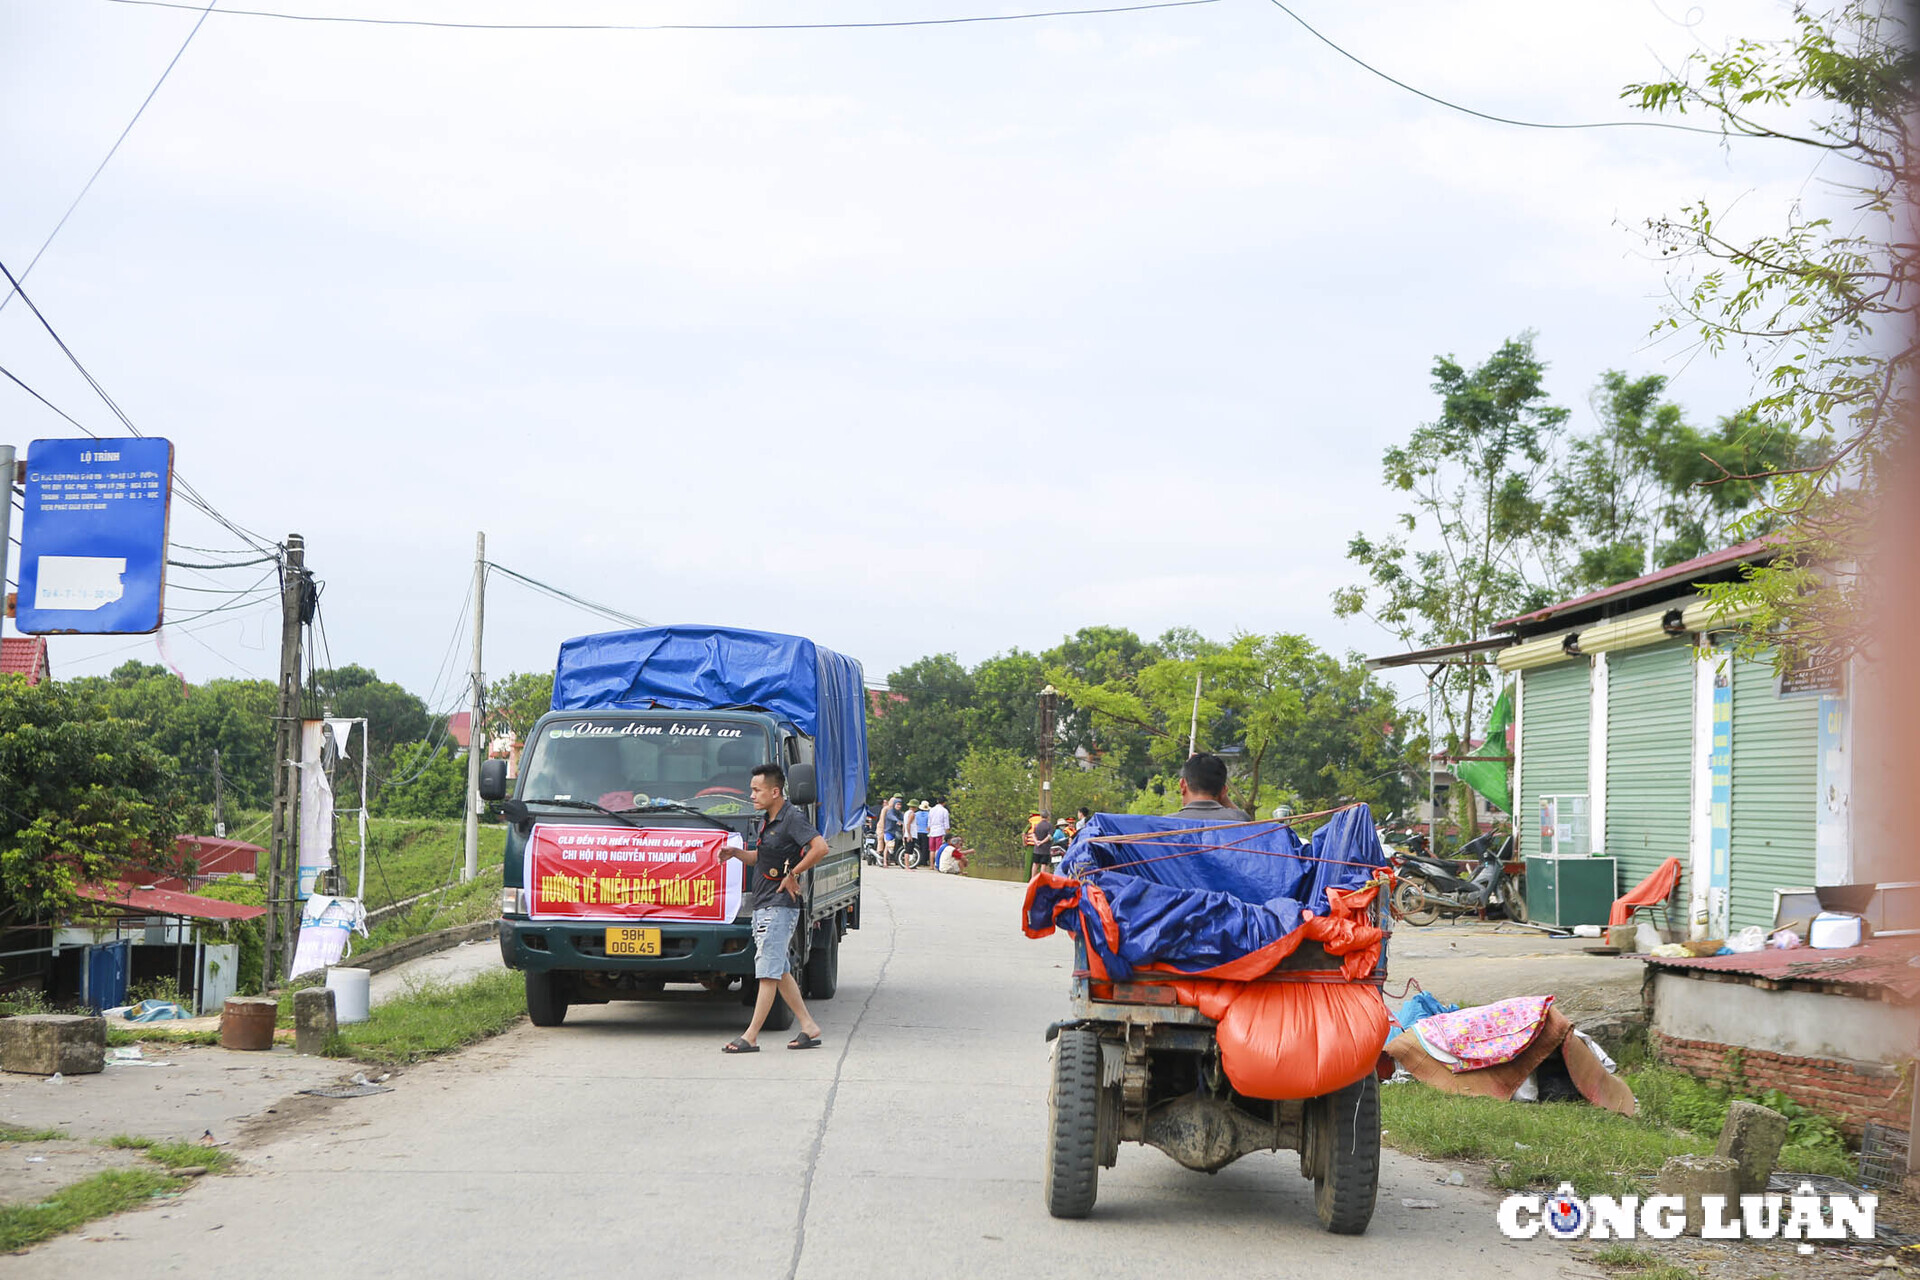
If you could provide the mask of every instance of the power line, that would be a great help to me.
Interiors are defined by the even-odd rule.
[[[94,390],[115,416],[133,436],[144,439],[144,435],[67,345],[4,263],[0,261],[0,272],[33,313],[42,326],[74,367]],[[258,551],[277,554],[275,547],[231,521],[203,498],[194,487],[176,473],[173,481],[190,505],[196,507]],[[100,438],[98,434],[56,408],[55,412],[93,438]],[[50,408],[55,407],[9,372],[9,378]]]
[[[134,114],[21,273],[22,281],[28,276],[85,197],[139,120],[187,49],[217,1],[213,1],[200,9],[200,15],[182,43]],[[0,301],[0,311],[4,310],[18,291],[17,284]]]
[[[1108,7],[925,19],[852,22],[716,24],[601,24],[487,23],[365,17],[238,9],[219,10],[220,16],[241,16],[302,22],[495,31],[628,32],[771,31],[837,30],[930,27],[1128,13],[1213,4],[1220,0],[1161,0],[1157,2]],[[175,0],[108,0],[112,3],[200,12],[204,15],[212,9]]]
[[[1722,137],[1729,136],[1720,130],[1665,121],[1637,120],[1567,123],[1536,122],[1493,115],[1439,97],[1396,78],[1365,61],[1326,36],[1280,0],[1268,1],[1326,46],[1371,74],[1403,90],[1442,107],[1487,121],[1519,127],[1548,130],[1572,130],[1630,128],[1652,128]]]
[[[589,612],[636,627],[644,627],[652,625],[645,620],[587,599],[519,573],[491,561],[485,561],[487,568],[504,574],[532,588]]]

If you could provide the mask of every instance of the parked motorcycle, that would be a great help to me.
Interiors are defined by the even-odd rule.
[[[1525,862],[1514,860],[1512,836],[1491,832],[1463,846],[1459,853],[1478,862],[1469,877],[1464,868],[1443,860],[1409,853],[1394,855],[1395,883],[1391,899],[1395,916],[1414,926],[1425,926],[1443,918],[1471,914],[1484,918],[1499,918],[1526,922]]]

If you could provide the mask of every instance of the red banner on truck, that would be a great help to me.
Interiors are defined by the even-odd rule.
[[[737,834],[715,829],[536,824],[529,835],[525,857],[525,880],[533,919],[577,918],[714,923],[732,921],[741,903],[742,864],[735,858],[721,858],[722,848],[740,845]]]

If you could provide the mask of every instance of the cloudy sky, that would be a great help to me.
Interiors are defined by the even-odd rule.
[[[1380,451],[1433,414],[1432,357],[1484,358],[1505,336],[1534,329],[1555,396],[1587,424],[1586,393],[1604,369],[1667,373],[1692,415],[1711,420],[1751,394],[1745,364],[1648,340],[1668,279],[1634,233],[1643,220],[1704,196],[1761,226],[1822,189],[1799,156],[1650,128],[1554,133],[1489,124],[1424,102],[1345,61],[1263,0],[1158,11],[882,31],[478,32],[213,15],[27,282],[29,295],[137,425],[176,442],[178,471],[237,524],[272,539],[300,531],[321,579],[329,649],[449,705],[476,530],[498,563],[653,621],[715,621],[801,633],[861,658],[875,677],[932,650],[975,661],[1010,647],[1042,648],[1083,624],[1303,632],[1336,649],[1391,651],[1381,632],[1330,615],[1352,533],[1385,528],[1396,506],[1377,476]],[[1300,0],[1292,7],[1349,50],[1429,92],[1494,113],[1552,122],[1628,119],[1617,92],[1704,45],[1784,31],[1789,8],[1772,0],[1424,0],[1357,6]],[[181,45],[195,13],[90,0],[0,0],[0,261],[24,267]],[[1020,12],[1007,0],[262,0],[287,11],[501,22],[831,22]],[[194,679],[274,671],[278,615],[248,595],[255,569],[179,574],[170,588],[166,656]],[[560,640],[605,624],[496,577],[486,605],[488,673],[545,668]],[[106,433],[109,413],[18,302],[0,312],[0,363],[89,427]],[[152,636],[54,641],[61,676],[162,657]],[[0,384],[0,442],[73,433],[11,384]],[[236,537],[176,504],[175,541],[240,557]]]

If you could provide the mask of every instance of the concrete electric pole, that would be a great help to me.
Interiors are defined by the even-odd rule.
[[[484,599],[486,570],[485,533],[476,534],[476,553],[473,584],[474,622],[470,677],[471,683],[463,881],[470,881],[477,876],[480,803],[478,789],[480,764],[486,757],[486,740],[482,722],[484,693],[483,654]]]
[[[1038,746],[1040,785],[1039,805],[1042,817],[1050,821],[1053,817],[1051,783],[1052,783],[1056,727],[1057,690],[1049,683],[1042,690],[1040,696],[1040,740]]]

